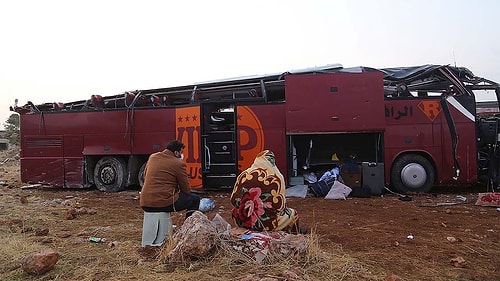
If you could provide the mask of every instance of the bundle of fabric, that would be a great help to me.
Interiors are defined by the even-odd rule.
[[[252,166],[241,173],[237,179],[231,197],[231,204],[233,205],[232,216],[236,224],[241,227],[248,229],[260,231],[298,231],[298,217],[295,210],[286,207],[285,190],[285,182],[283,176],[275,164],[275,158],[273,152],[268,150],[264,150],[257,155]]]

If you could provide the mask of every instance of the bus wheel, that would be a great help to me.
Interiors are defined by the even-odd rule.
[[[116,192],[121,191],[125,189],[127,179],[126,166],[125,162],[121,159],[117,157],[102,157],[97,163],[94,170],[94,182],[98,190],[106,192]]]
[[[391,185],[398,191],[402,193],[413,192],[421,192],[425,193],[430,191],[435,181],[435,172],[430,162],[423,156],[415,154],[408,154],[397,158],[391,171]]]
[[[143,166],[142,164],[138,174],[138,182],[141,188],[144,184],[144,173],[146,165],[147,162],[145,162],[144,164],[143,162]]]

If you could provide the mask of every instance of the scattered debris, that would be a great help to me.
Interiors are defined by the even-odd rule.
[[[61,202],[62,205],[70,207],[79,207],[80,203],[78,202],[78,198],[74,197],[73,198],[67,199]]]
[[[94,236],[90,237],[89,236],[89,240],[90,242],[99,243],[105,243],[107,241],[106,238],[92,237]]]
[[[500,192],[491,192],[487,193],[479,193],[478,198],[475,204],[475,205],[491,207],[500,207]]]
[[[206,213],[213,210],[215,208],[215,204],[214,200],[213,200],[209,198],[201,198],[200,201],[199,206],[199,210],[204,213]]]
[[[453,197],[448,195],[444,195],[432,194],[431,197],[427,197],[424,201],[426,203],[420,203],[419,206],[424,207],[436,207],[451,206],[471,203],[473,202],[468,201],[467,197],[460,195],[454,195]],[[451,211],[450,209],[445,210],[448,214],[452,212]],[[440,202],[435,202],[438,201]]]
[[[40,184],[31,184],[33,185],[29,185],[23,186],[20,188],[23,190],[32,189],[36,189],[42,185]]]
[[[412,201],[412,197],[407,195],[403,195],[405,196],[401,196],[400,195],[399,200],[404,201]]]
[[[7,158],[5,159],[0,163],[4,164],[8,162],[15,161],[19,159],[13,158]]]

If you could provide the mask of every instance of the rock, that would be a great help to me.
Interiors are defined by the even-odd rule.
[[[49,232],[49,229],[48,228],[40,229],[36,228],[38,229],[35,229],[35,236],[47,236]]]
[[[59,253],[51,249],[45,249],[38,252],[31,253],[26,256],[23,260],[21,266],[24,272],[35,275],[39,275],[47,272],[53,269],[59,258]]]
[[[75,208],[71,208],[67,210],[64,216],[65,219],[67,220],[71,220],[76,218],[77,216],[77,212]]]
[[[30,226],[25,226],[21,229],[21,233],[26,233],[34,231],[32,230],[34,229]]]
[[[402,280],[401,277],[397,276],[399,275],[392,274],[387,275],[384,279],[384,281],[400,281]]]
[[[77,198],[70,198],[72,199],[67,199],[61,202],[62,205],[70,207],[78,207],[80,203],[78,202]]]
[[[52,243],[53,241],[54,240],[50,237],[46,237],[44,238],[39,242],[46,244]]]
[[[87,214],[87,209],[82,207],[82,208],[75,209],[77,215],[79,216]]]
[[[185,260],[208,257],[212,253],[215,248],[217,239],[217,232],[215,227],[206,215],[196,210],[190,217],[185,220],[181,228],[174,233],[173,238],[173,248],[167,256],[166,260],[173,263]]]
[[[451,261],[452,265],[456,267],[463,268],[467,263],[465,259],[463,257],[459,256],[458,257],[452,258]]]
[[[59,238],[66,238],[70,236],[71,236],[71,232],[67,231],[60,231],[53,234],[55,235],[55,236]]]

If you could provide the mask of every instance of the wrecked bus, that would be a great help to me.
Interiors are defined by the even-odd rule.
[[[37,105],[30,102],[22,106],[14,106],[10,109],[20,114],[21,148],[21,181],[71,188],[96,186],[99,190],[113,192],[141,185],[145,164],[150,154],[163,150],[170,139],[177,139],[186,144],[185,159],[193,188],[204,189],[231,187],[239,173],[251,165],[256,154],[264,149],[271,149],[276,155],[276,163],[288,184],[307,184],[306,178],[339,166],[345,182],[353,186],[369,186],[373,193],[381,193],[381,187],[389,185],[399,192],[428,192],[433,185],[448,184],[474,184],[481,181],[496,189],[499,181],[498,116],[476,117],[475,91],[493,91],[498,99],[500,92],[498,83],[476,76],[466,68],[440,65],[378,69],[363,67],[346,68],[336,64],[275,74],[227,79],[166,88],[130,91],[114,96],[92,95],[89,99],[66,103],[51,102]]]

